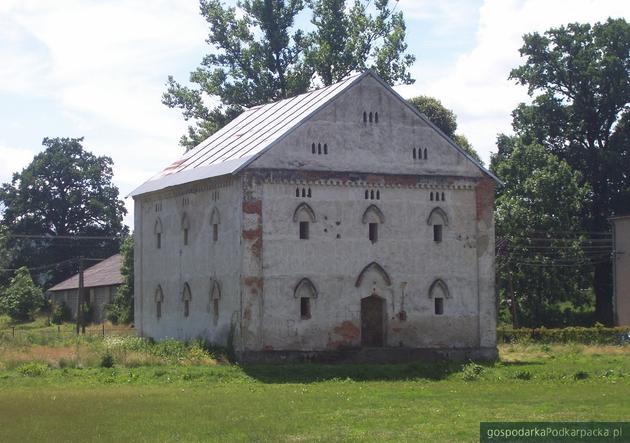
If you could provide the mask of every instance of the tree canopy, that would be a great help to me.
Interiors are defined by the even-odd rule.
[[[520,53],[526,59],[525,63],[511,72],[511,78],[526,86],[533,99],[531,104],[521,104],[513,113],[513,128],[525,141],[539,143],[581,173],[581,182],[588,185],[591,190],[582,218],[582,226],[589,232],[609,231],[607,217],[630,209],[630,70],[630,26],[624,19],[609,19],[605,22],[592,25],[575,23],[551,29],[543,34],[535,33],[525,35]],[[611,263],[600,263],[595,266],[594,283],[598,320],[609,324],[612,320]]]
[[[84,150],[82,144],[83,139],[59,138],[44,138],[43,143],[46,149],[34,157],[33,161],[20,172],[14,174],[10,183],[4,183],[0,188],[0,202],[4,208],[2,219],[8,237],[7,246],[11,253],[11,266],[15,268],[25,266],[31,269],[76,258],[80,256],[102,258],[118,252],[119,241],[108,239],[72,239],[66,237],[81,236],[122,236],[127,230],[122,221],[126,211],[117,188],[112,182],[112,160],[106,156],[98,157]],[[76,262],[73,266],[61,265],[37,273],[38,282],[43,285],[60,280],[76,271]],[[19,236],[48,236],[44,239]]]
[[[457,122],[455,113],[444,106],[441,101],[433,97],[427,96],[416,96],[407,101],[422,113],[446,135],[450,138],[472,157],[483,165],[481,158],[465,136],[460,134],[456,134],[457,126]]]
[[[491,167],[495,174],[504,181],[504,185],[499,187],[496,202],[496,235],[500,239],[497,272],[502,305],[509,307],[514,326],[533,326],[549,325],[551,315],[559,302],[570,301],[577,307],[585,302],[583,291],[588,262],[582,248],[584,238],[580,217],[589,190],[587,186],[580,184],[581,178],[569,165],[537,144],[526,145],[518,138],[504,138],[499,141],[499,152],[493,156]]]
[[[408,84],[413,82],[408,69],[415,59],[407,50],[405,25],[402,13],[391,6],[389,0],[356,0],[352,2],[345,0],[242,0],[234,7],[228,7],[220,0],[200,0],[200,12],[209,25],[208,43],[212,48],[189,78],[191,86],[182,85],[170,75],[162,102],[169,107],[181,109],[184,119],[192,123],[180,141],[181,145],[189,149],[228,123],[245,108],[278,100],[305,92],[317,85],[329,85],[345,77],[352,72],[371,68],[392,85],[398,82]],[[295,25],[299,14],[309,14],[313,30],[307,32]]]
[[[121,273],[123,280],[117,291],[111,304],[107,305],[107,318],[114,324],[122,323],[127,324],[133,322],[134,318],[134,240],[133,235],[129,235],[123,242],[120,252],[122,256]]]

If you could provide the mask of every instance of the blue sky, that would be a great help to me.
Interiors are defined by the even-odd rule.
[[[167,75],[171,74],[183,82],[209,49],[205,42],[207,29],[194,0],[0,0],[0,183],[10,180],[12,173],[21,170],[41,148],[43,137],[85,137],[84,146],[95,154],[111,156],[114,161],[114,180],[123,196],[181,154],[177,141],[187,126],[177,111],[166,108],[160,101]],[[486,162],[493,151],[496,134],[510,131],[510,113],[519,102],[527,99],[524,89],[507,80],[510,69],[520,64],[518,51],[522,34],[576,21],[585,22],[603,21],[609,16],[630,18],[630,2],[623,0],[399,0],[398,7],[404,12],[407,24],[409,49],[418,58],[413,68],[414,85],[396,88],[405,97],[422,94],[437,97],[458,115],[459,132],[467,136]],[[127,225],[132,223],[132,201],[127,198]]]

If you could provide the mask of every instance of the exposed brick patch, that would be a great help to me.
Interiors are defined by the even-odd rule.
[[[246,214],[253,214],[262,215],[262,201],[260,200],[250,200],[248,201],[244,201],[243,204],[243,212]]]
[[[335,333],[342,336],[344,340],[350,342],[355,338],[359,337],[360,333],[359,328],[352,322],[347,320],[342,322],[340,326],[334,328]]]
[[[261,277],[255,277],[249,276],[251,277],[245,277],[243,281],[244,281],[245,286],[249,288],[251,293],[255,295],[262,293],[263,287],[263,278]]]
[[[266,352],[272,351],[274,350],[273,346],[269,345],[265,345],[264,347],[263,345],[263,351],[268,351]]]
[[[477,184],[475,189],[476,205],[476,220],[479,221],[483,219],[487,222],[491,222],[494,208],[495,188],[495,181],[489,177],[484,176]]]

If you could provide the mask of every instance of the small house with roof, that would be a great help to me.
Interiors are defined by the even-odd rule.
[[[118,288],[122,284],[123,280],[121,273],[122,258],[120,254],[116,254],[84,270],[84,301],[92,310],[92,321],[96,323],[103,322],[106,318],[106,314],[105,309],[106,305],[112,302]],[[59,304],[64,303],[70,310],[72,317],[76,318],[79,287],[79,274],[76,274],[66,280],[52,287],[48,291],[54,304]]]

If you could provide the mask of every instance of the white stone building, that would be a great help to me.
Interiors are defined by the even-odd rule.
[[[379,359],[495,357],[496,353],[496,317],[493,204],[496,178],[462,150],[373,73],[368,71],[326,88],[248,110],[132,193],[135,201],[135,327],[142,337],[190,339],[201,336],[216,344],[232,346],[242,360],[272,360],[280,358],[324,358]]]

